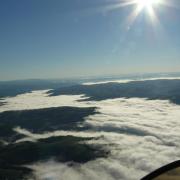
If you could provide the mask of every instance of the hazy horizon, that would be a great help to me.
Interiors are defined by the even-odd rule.
[[[37,78],[39,77],[20,78],[14,79],[16,78],[8,79],[1,79],[0,77],[0,82],[17,81],[21,81],[38,80],[44,80],[51,81],[55,80],[59,81],[77,80],[96,79],[118,79],[131,78],[138,77],[140,78],[144,76],[155,77],[173,77],[180,76],[180,71],[170,72],[166,72],[166,71],[164,72],[144,72],[146,73],[140,72],[129,73],[111,74],[104,74],[96,75],[82,76],[78,76],[60,77],[48,77],[50,78],[41,77]]]

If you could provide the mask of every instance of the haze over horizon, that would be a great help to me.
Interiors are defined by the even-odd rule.
[[[0,20],[1,24],[0,35],[0,80],[24,79],[35,78],[63,78],[80,77],[106,75],[153,72],[176,72],[180,70],[180,39],[179,34],[180,28],[179,21],[180,17],[179,8],[179,2],[176,0],[163,0],[167,3],[158,5],[154,9],[157,19],[147,13],[146,10],[142,10],[132,22],[128,20],[134,18],[129,16],[134,12],[136,5],[122,6],[123,0],[94,0],[90,1],[78,0],[64,0],[60,1],[56,0],[51,1],[47,0],[41,0],[37,1],[33,0],[29,1],[18,0],[14,1],[10,0],[2,0],[0,8]]]

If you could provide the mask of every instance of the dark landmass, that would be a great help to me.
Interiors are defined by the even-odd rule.
[[[1,146],[0,151],[0,165],[7,165],[5,164],[18,165],[29,164],[38,161],[43,160],[47,160],[52,157],[56,159],[57,161],[64,162],[72,161],[80,163],[84,163],[90,160],[92,160],[96,157],[101,157],[103,153],[99,153],[95,148],[84,143],[82,141],[86,140],[90,140],[93,138],[85,138],[69,136],[61,136],[59,137],[53,137],[45,139],[42,139],[37,142],[24,142],[6,145],[7,146]]]
[[[15,81],[0,81],[0,98],[16,96],[16,95],[30,92],[34,90],[38,90],[53,89],[61,87],[65,87],[74,85],[75,83],[74,81],[70,81],[56,80],[19,80]]]
[[[19,138],[21,138],[21,135],[18,135],[13,129],[13,128],[18,127],[24,128],[32,132],[36,133],[40,133],[48,131],[61,130],[78,130],[77,123],[82,123],[85,119],[87,116],[95,114],[96,112],[94,107],[87,108],[69,107],[59,107],[55,108],[50,108],[33,110],[13,111],[8,111],[0,113],[0,138],[11,142]]]
[[[0,102],[0,106],[2,106],[6,104],[6,102]],[[0,98],[0,100],[1,100],[1,99]]]
[[[29,168],[18,166],[5,165],[1,167],[0,165],[0,179],[3,180],[27,180],[30,178],[28,178],[29,176],[33,178],[33,174],[32,173],[33,171]]]
[[[32,170],[28,168],[24,168],[22,165],[30,164],[38,161],[42,161],[47,160],[52,158],[60,162],[70,162],[85,163],[91,160],[98,158],[107,156],[108,152],[104,151],[99,147],[94,147],[83,142],[83,141],[87,141],[93,138],[85,138],[69,136],[62,136],[60,137],[53,137],[45,139],[42,139],[37,142],[23,142],[14,144],[10,144],[5,146],[0,145],[0,179],[5,179],[10,180],[14,178],[13,180],[25,179],[26,175],[31,175]]]
[[[0,98],[3,98],[8,96],[10,97],[29,92],[36,90],[55,89],[59,88],[72,86],[87,82],[91,82],[106,81],[124,79],[130,79],[137,80],[137,82],[139,78],[148,78],[165,77],[163,76],[170,77],[179,77],[180,73],[168,73],[164,74],[160,73],[148,73],[144,74],[135,74],[123,75],[103,76],[95,77],[95,76],[83,78],[60,79],[34,79],[20,80],[4,81],[0,81]]]
[[[169,100],[174,103],[179,104],[180,104],[180,80],[149,80],[147,81],[135,81],[127,83],[108,83],[104,84],[84,85],[76,85],[69,87],[64,87],[60,88],[50,91],[51,95],[51,96],[62,95],[75,95],[84,94],[89,98],[85,100],[102,100],[116,98],[131,98],[135,97],[142,98],[154,99],[165,100]]]
[[[27,179],[30,175],[33,180],[33,171],[29,168],[22,166],[40,161],[44,161],[52,158],[60,162],[72,162],[83,163],[97,158],[106,156],[108,152],[102,151],[100,147],[93,147],[92,145],[88,145],[84,142],[93,139],[91,138],[85,138],[69,136],[53,137],[45,139],[42,139],[37,142],[29,142],[13,143],[15,140],[23,138],[24,136],[17,133],[12,129],[18,126],[37,133],[48,131],[52,131],[61,129],[66,130],[80,130],[76,124],[83,122],[85,117],[95,113],[95,108],[88,108],[66,107],[59,107],[57,108],[51,108],[34,110],[14,111],[7,111],[0,114],[0,136],[1,140],[5,140],[10,143],[6,145],[0,141],[0,179],[12,180]]]

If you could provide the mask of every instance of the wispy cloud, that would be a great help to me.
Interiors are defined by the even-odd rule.
[[[127,83],[135,81],[140,81],[155,80],[180,80],[180,77],[161,77],[157,78],[145,78],[131,79],[125,79],[115,80],[103,81],[91,82],[81,83],[84,85],[92,85],[99,84],[114,83]]]

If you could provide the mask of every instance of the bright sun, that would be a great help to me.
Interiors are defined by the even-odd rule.
[[[152,7],[160,2],[160,0],[136,0],[135,2],[139,7],[140,8],[152,8]]]
[[[147,13],[143,13],[143,15],[148,15],[151,22],[155,25],[160,25],[160,24],[157,13],[159,8],[160,10],[161,6],[172,6],[172,5],[169,1],[171,0],[116,0],[120,2],[118,3],[113,5],[113,4],[106,7],[105,10],[110,11],[121,8],[125,8],[126,7],[131,6],[134,8],[130,14],[128,15],[127,20],[128,27],[132,26],[136,19],[143,11]]]
[[[154,22],[156,21],[157,23],[157,18],[155,13],[155,9],[154,8],[160,5],[165,0],[132,0],[134,1],[130,1],[137,5],[137,7],[133,13],[134,18],[139,15],[141,11],[145,10],[152,20]]]

